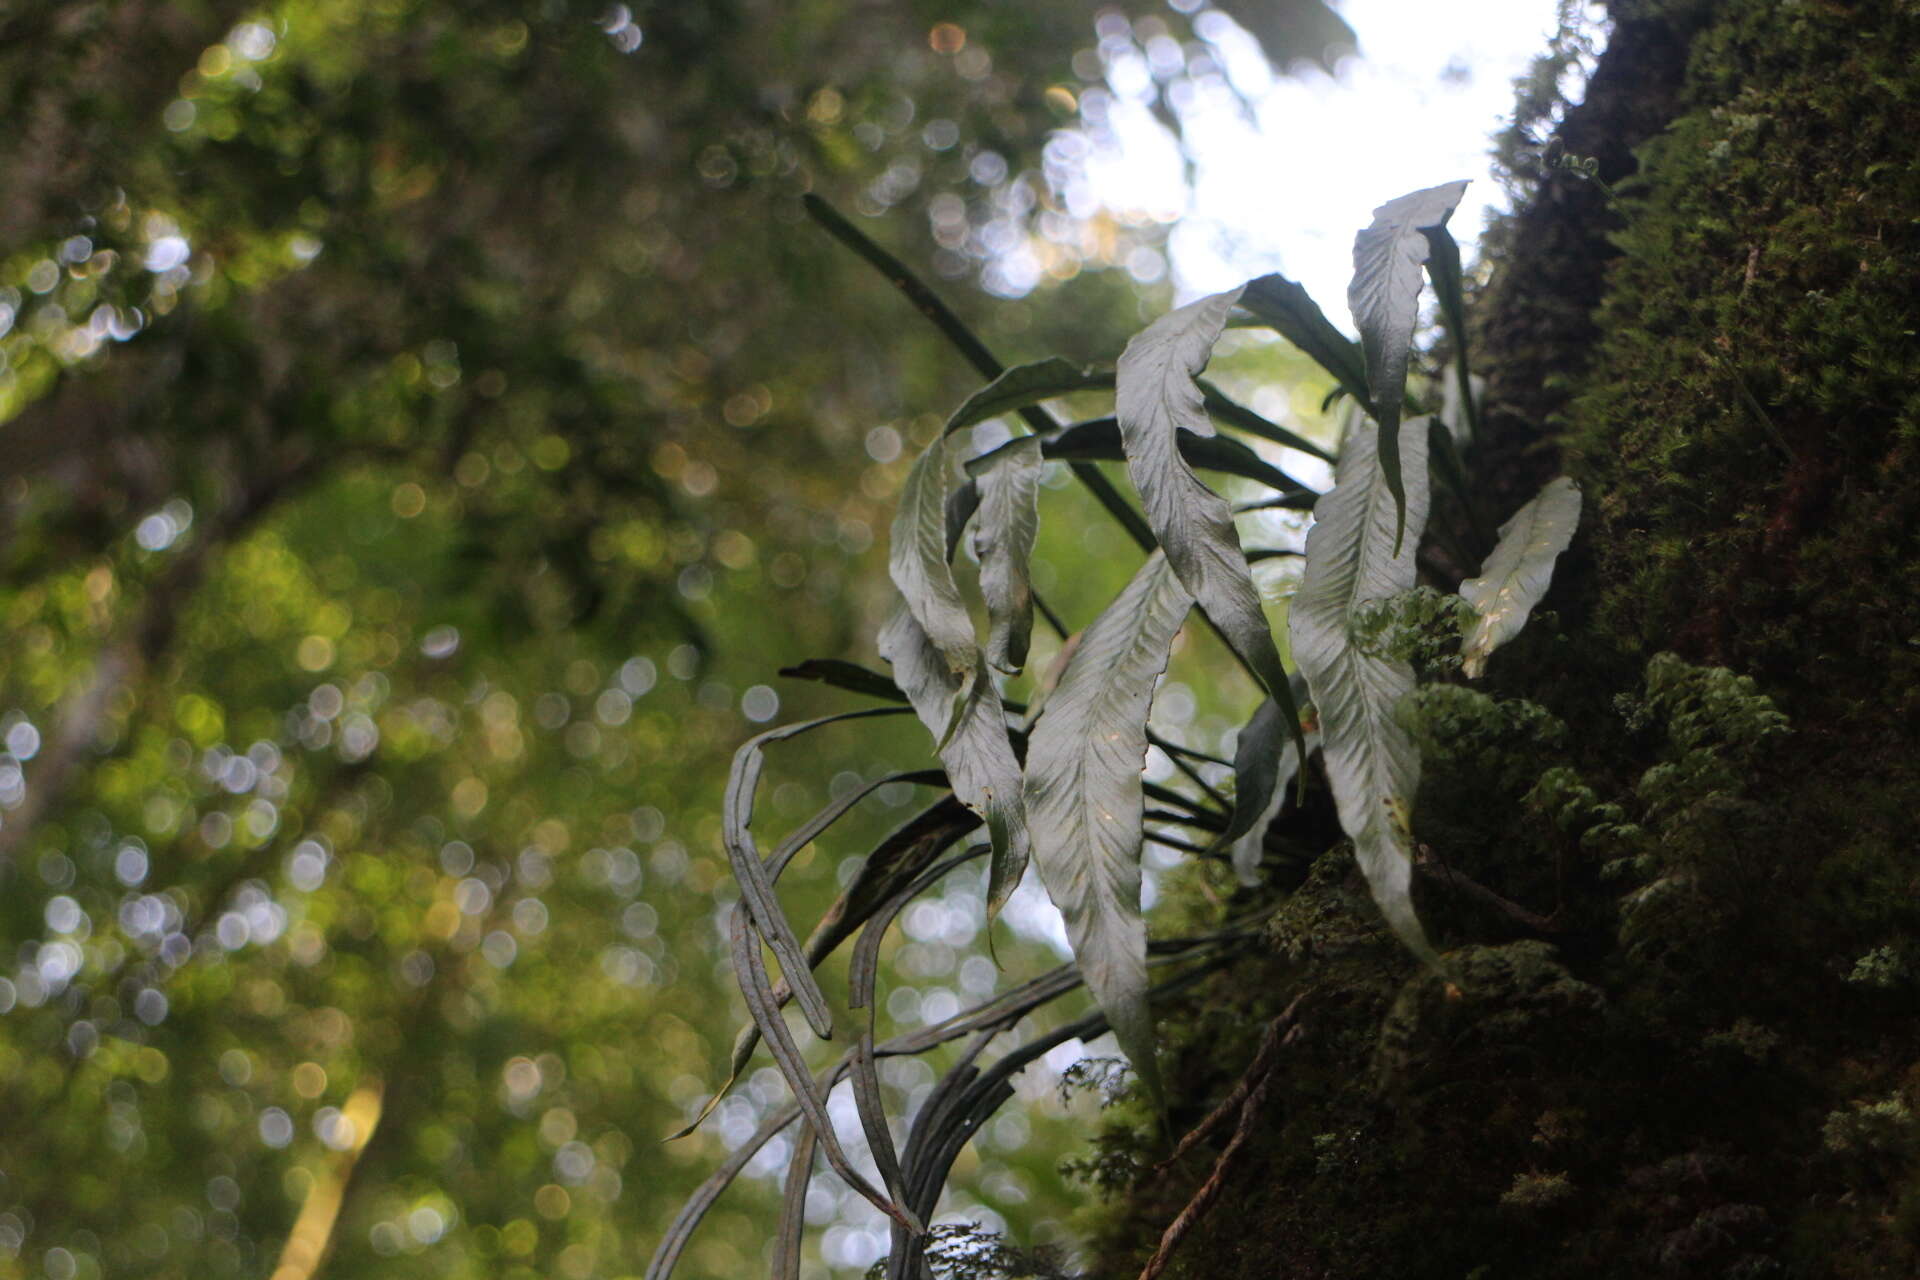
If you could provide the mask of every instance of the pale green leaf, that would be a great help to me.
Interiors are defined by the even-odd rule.
[[[1415,550],[1427,516],[1429,494],[1426,461],[1428,420],[1421,416],[1403,423],[1398,443],[1406,463],[1405,521],[1412,534],[1396,549],[1398,512],[1378,459],[1374,432],[1355,421],[1342,448],[1335,487],[1319,500],[1309,535],[1303,580],[1290,608],[1292,647],[1318,710],[1324,762],[1339,814],[1375,900],[1394,932],[1425,960],[1435,959],[1411,903],[1412,851],[1408,823],[1421,769],[1417,747],[1395,712],[1415,685],[1411,666],[1368,653],[1355,644],[1354,619],[1363,606],[1391,598],[1416,585]]]
[[[909,472],[892,527],[888,572],[914,619],[955,676],[970,675],[979,660],[972,620],[960,595],[947,558],[947,498],[950,481],[946,440],[937,436],[916,459]]]
[[[1407,521],[1408,498],[1397,444],[1412,338],[1417,319],[1423,267],[1431,251],[1426,229],[1443,226],[1469,184],[1464,179],[1403,195],[1374,209],[1372,224],[1356,236],[1353,251],[1354,273],[1349,288],[1349,305],[1362,343],[1371,403],[1378,426],[1376,448],[1381,474],[1395,505],[1394,549],[1398,549]]]
[[[1147,717],[1156,680],[1166,667],[1172,641],[1193,601],[1163,556],[1156,552],[1109,607],[1085,629],[1029,737],[1026,796],[1037,865],[1050,897],[1062,913],[1077,962],[1124,1050],[1152,1094],[1158,1096],[1151,1018],[1146,999],[1146,930],[1140,906]]]
[[[1226,501],[1199,480],[1182,457],[1178,442],[1181,431],[1202,437],[1215,436],[1196,377],[1203,370],[1241,290],[1237,288],[1201,299],[1156,320],[1131,341],[1118,362],[1116,410],[1129,471],[1142,497],[1147,520],[1175,575],[1291,721],[1297,720],[1297,710]]]
[[[1003,672],[1016,673],[1024,666],[1031,633],[1034,605],[1028,569],[1038,527],[1038,499],[1043,467],[1039,436],[1022,436],[1010,442],[999,462],[976,480],[981,492],[980,518],[975,528],[973,547],[980,564],[979,582],[989,617],[988,661]]]
[[[1482,575],[1462,582],[1459,593],[1476,610],[1477,617],[1462,646],[1463,672],[1470,679],[1482,674],[1489,654],[1521,631],[1532,609],[1546,593],[1557,557],[1567,549],[1578,522],[1583,497],[1573,479],[1557,476],[1501,527],[1499,541],[1483,566]]]
[[[1024,873],[1031,852],[1018,760],[1012,748],[1002,699],[983,664],[962,675],[953,671],[904,602],[899,600],[879,636],[879,652],[891,665],[894,679],[932,735],[956,798],[987,822],[992,849],[987,916],[992,921]]]

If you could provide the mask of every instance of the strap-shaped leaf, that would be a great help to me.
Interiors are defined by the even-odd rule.
[[[1195,379],[1202,392],[1205,409],[1227,425],[1304,452],[1330,463],[1334,461],[1334,455],[1315,442],[1272,422],[1259,413],[1232,400],[1205,378]]]
[[[1378,427],[1376,448],[1381,474],[1395,505],[1394,550],[1398,550],[1407,522],[1408,499],[1398,445],[1411,342],[1417,318],[1423,268],[1431,248],[1425,230],[1443,225],[1463,195],[1468,182],[1462,180],[1405,194],[1374,209],[1372,224],[1356,236],[1353,250],[1354,272],[1349,288],[1349,304],[1364,350],[1369,398]]]
[[[1235,781],[1234,806],[1227,828],[1214,840],[1213,849],[1236,846],[1250,831],[1258,835],[1278,810],[1271,802],[1278,789],[1283,789],[1299,768],[1300,753],[1283,711],[1273,699],[1267,699],[1258,707],[1238,735],[1234,758]],[[1296,704],[1306,699],[1305,681],[1297,674],[1290,678]]]
[[[979,662],[972,621],[953,578],[947,555],[947,496],[950,478],[945,436],[937,437],[929,444],[911,466],[892,527],[888,572],[914,619],[954,675],[970,675]]]
[[[1486,379],[1479,374],[1469,374],[1467,383],[1463,386],[1460,381],[1458,366],[1447,369],[1441,380],[1441,404],[1438,414],[1441,423],[1459,446],[1466,447],[1475,444],[1477,413],[1472,407],[1478,403],[1484,393]]]
[[[1202,438],[1216,435],[1195,379],[1205,367],[1240,288],[1202,298],[1157,320],[1131,341],[1118,362],[1116,409],[1130,474],[1142,497],[1149,523],[1175,575],[1286,715],[1298,737],[1297,710],[1226,501],[1200,482],[1180,456],[1177,440],[1183,431]]]
[[[1051,357],[1040,361],[1009,368],[971,396],[951,416],[943,429],[947,433],[1056,397],[1081,391],[1110,390],[1114,385],[1114,371],[1081,367],[1059,357]]]
[[[771,1273],[775,1280],[798,1280],[800,1273],[807,1193],[814,1167],[817,1137],[810,1125],[802,1125],[791,1154],[782,1194],[782,1208],[775,1236]]]
[[[1335,378],[1339,386],[1363,405],[1370,401],[1362,349],[1330,322],[1302,285],[1278,274],[1269,274],[1246,284],[1239,304],[1265,325],[1273,329]]]
[[[875,708],[838,714],[776,728],[755,736],[736,751],[723,800],[722,838],[745,905],[757,930],[767,938],[812,1030],[824,1040],[832,1035],[831,1016],[823,993],[814,981],[800,945],[775,896],[768,867],[762,862],[750,830],[758,780],[762,769],[764,747],[829,723],[894,713],[897,708]]]
[[[1481,675],[1489,654],[1521,631],[1532,609],[1547,592],[1557,557],[1567,549],[1578,522],[1583,497],[1576,483],[1564,475],[1550,481],[1500,529],[1499,541],[1483,566],[1482,575],[1462,582],[1459,594],[1471,604],[1478,615],[1462,646],[1463,672],[1469,679]]]
[[[849,691],[896,702],[905,702],[905,697],[890,678],[854,663],[836,659],[810,659],[789,667],[779,669],[777,674],[783,677],[819,682]]]
[[[1291,739],[1284,741],[1267,800],[1254,822],[1232,844],[1229,852],[1232,868],[1241,883],[1249,887],[1257,887],[1266,831],[1284,807],[1288,789],[1300,767],[1301,754],[1298,746]],[[1320,748],[1320,735],[1316,729],[1304,734],[1307,755]]]
[[[1073,951],[1092,993],[1114,1026],[1121,1047],[1156,1098],[1159,1093],[1151,1019],[1146,1000],[1146,931],[1140,904],[1146,722],[1155,682],[1167,665],[1171,643],[1193,602],[1164,556],[1156,552],[1109,607],[1086,628],[1029,738],[1026,780],[1027,808],[1039,870],[1053,903],[1061,910]]]
[[[1430,248],[1427,270],[1440,305],[1441,315],[1454,350],[1454,360],[1443,392],[1450,404],[1442,410],[1443,421],[1454,439],[1472,442],[1481,435],[1477,409],[1478,393],[1474,385],[1480,381],[1471,373],[1461,257],[1457,243],[1445,225],[1423,229]]]
[[[1406,463],[1406,523],[1415,533],[1396,550],[1399,513],[1377,457],[1374,433],[1356,420],[1342,450],[1336,485],[1315,507],[1316,522],[1308,534],[1305,576],[1289,610],[1293,651],[1310,688],[1319,717],[1324,762],[1340,818],[1377,904],[1395,933],[1422,958],[1435,961],[1411,902],[1412,852],[1408,823],[1421,768],[1417,747],[1396,716],[1396,708],[1415,686],[1410,665],[1371,655],[1354,644],[1355,614],[1365,604],[1389,598],[1415,585],[1415,549],[1428,512],[1427,418],[1406,420],[1398,442]]]
[[[923,1229],[913,1212],[877,1189],[853,1166],[840,1144],[822,1096],[815,1091],[815,1083],[775,1003],[759,949],[759,939],[748,916],[737,906],[731,922],[730,939],[735,972],[749,1009],[807,1123],[812,1127],[832,1169],[855,1191],[915,1235]]]
[[[1019,765],[1008,734],[1005,707],[983,664],[963,674],[952,671],[904,601],[898,603],[879,637],[880,654],[892,665],[894,678],[935,740],[956,797],[986,821],[993,849],[987,907],[990,924],[1025,873],[1030,847]]]
[[[910,771],[883,776],[830,803],[789,836],[763,861],[768,885],[775,883],[793,858],[862,799],[883,786],[898,782],[946,787],[946,776],[938,771]],[[735,1038],[728,1078],[688,1124],[664,1140],[674,1141],[691,1135],[732,1089],[759,1042],[758,1027],[750,1022]],[[828,924],[847,917],[850,899],[844,894],[809,935],[802,949],[805,964],[811,971],[844,939],[858,921],[837,933]],[[891,850],[901,845],[898,832],[876,850],[847,894],[854,894],[877,862],[884,869]],[[792,987],[784,977],[772,987],[775,1007],[783,1007],[792,997]],[[949,842],[965,833],[948,823]],[[940,814],[946,805],[936,805],[927,813]],[[861,909],[859,902],[852,904],[855,913]]]
[[[1252,480],[1293,494],[1312,493],[1302,482],[1270,463],[1239,439],[1217,435],[1202,437],[1182,432],[1178,438],[1179,452],[1190,466]],[[1078,423],[1040,438],[1042,456],[1048,460],[1081,461],[1123,461],[1125,457],[1119,424],[1115,418],[1101,418]],[[965,462],[965,468],[976,484],[1022,443],[1022,436]]]
[[[1034,604],[1028,569],[1038,527],[1038,499],[1043,467],[1039,436],[1023,436],[1009,442],[998,463],[977,480],[981,493],[981,517],[974,534],[974,550],[980,564],[979,585],[987,606],[989,620],[988,661],[998,669],[1015,674],[1024,666],[1031,634]]]

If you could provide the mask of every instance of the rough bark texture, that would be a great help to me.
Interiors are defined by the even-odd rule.
[[[1497,241],[1478,354],[1494,378],[1489,475],[1506,511],[1557,465],[1572,469],[1589,495],[1584,526],[1545,607],[1479,688],[1434,684],[1417,699],[1429,767],[1414,825],[1432,859],[1531,911],[1533,920],[1437,885],[1422,912],[1452,950],[1454,985],[1418,973],[1384,935],[1346,857],[1328,854],[1278,907],[1265,974],[1233,973],[1202,1003],[1168,1015],[1171,1128],[1183,1132],[1231,1089],[1266,1019],[1310,988],[1258,1130],[1208,1219],[1182,1244],[1168,1275],[1197,1277],[1914,1276],[1920,1265],[1920,680],[1920,5],[1836,0],[1621,1],[1609,53],[1560,136],[1624,184],[1620,208],[1568,175],[1543,180]],[[1104,1135],[1102,1171],[1127,1190],[1103,1226],[1096,1275],[1131,1275],[1206,1175],[1225,1135],[1162,1174],[1137,1172],[1152,1145],[1141,1129]]]

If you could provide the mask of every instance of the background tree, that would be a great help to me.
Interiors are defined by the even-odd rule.
[[[944,276],[1011,296],[1043,287],[1048,305],[955,296],[990,336],[1090,356],[1116,346],[1131,323],[1132,287],[1108,268],[1160,229],[1079,204],[1053,139],[1101,68],[1084,14],[1056,7],[513,4],[100,3],[13,6],[0,16],[0,427],[9,446],[0,491],[0,735],[0,1114],[0,1224],[0,1274],[312,1274],[411,1266],[435,1274],[617,1274],[640,1266],[658,1220],[726,1145],[725,1124],[663,1150],[650,1144],[701,1101],[729,1029],[716,1023],[717,812],[725,752],[780,700],[763,682],[781,659],[848,650],[875,603],[866,586],[908,441],[936,424],[919,410],[971,385],[934,336],[903,335],[898,299],[802,221],[799,194],[815,187],[885,224]],[[844,735],[774,789],[781,813],[807,812],[836,775],[874,772],[873,749]],[[1255,26],[1279,57],[1323,53],[1345,30],[1315,4],[1305,26]],[[735,1275],[759,1247],[749,1228],[715,1232],[689,1261],[695,1273]],[[795,869],[801,894],[825,900],[833,867],[822,857]],[[889,790],[856,826],[876,831],[904,797]],[[1025,276],[1003,275],[1009,243],[1027,246]]]

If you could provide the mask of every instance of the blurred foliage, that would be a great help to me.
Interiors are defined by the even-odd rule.
[[[887,287],[802,221],[799,194],[827,193],[948,281],[958,307],[1006,347],[1109,359],[1129,330],[1169,211],[1100,209],[1076,165],[1100,140],[1106,70],[1119,57],[1153,68],[1145,101],[1174,128],[1182,89],[1220,75],[1191,15],[1008,5],[724,0],[626,7],[593,0],[281,0],[86,1],[0,8],[0,434],[0,743],[0,1276],[378,1274],[590,1277],[637,1272],[665,1215],[780,1091],[764,1072],[689,1140],[659,1146],[718,1083],[730,1032],[717,811],[726,755],[754,722],[833,705],[824,690],[757,683],[806,656],[870,657],[873,579],[904,457],[973,384]],[[1065,1204],[1046,1134],[1072,1122],[1020,1115],[995,1128],[960,1180],[971,1201],[1028,1221]],[[790,822],[884,765],[872,739],[826,732],[768,774],[775,815]],[[908,975],[980,994],[996,977],[971,959],[978,887],[957,886],[947,914],[909,922]],[[726,1277],[758,1268],[773,1158],[710,1221],[683,1274]],[[885,789],[834,843],[857,849],[905,813],[905,785]],[[1280,61],[1351,37],[1310,1],[1289,36]],[[832,850],[816,850],[787,878],[815,906],[837,887]],[[1059,587],[1076,609],[1125,577]],[[917,1063],[887,1082],[911,1097]]]

